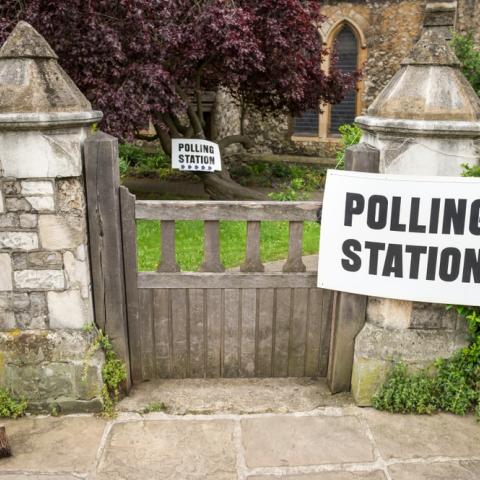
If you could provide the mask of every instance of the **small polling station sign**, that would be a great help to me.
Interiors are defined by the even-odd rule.
[[[322,288],[379,297],[434,303],[480,306],[480,178],[427,177],[374,174],[329,170],[327,177],[323,205],[320,246],[318,286]]]
[[[184,171],[211,173],[215,171],[221,171],[221,157],[218,144],[209,141],[196,139],[172,139],[172,168]]]

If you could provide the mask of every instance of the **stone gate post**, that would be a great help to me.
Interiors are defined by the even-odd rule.
[[[87,221],[82,160],[82,146],[91,125],[101,119],[101,113],[92,111],[90,104],[59,65],[55,54],[43,38],[28,23],[20,22],[0,50],[0,386],[12,391],[15,396],[27,398],[32,409],[93,410],[101,407],[100,399],[102,354],[89,351],[92,335],[83,328],[93,322],[93,316],[87,236]]]
[[[456,2],[428,2],[424,31],[418,43],[403,62],[402,67],[368,110],[367,115],[358,118],[357,122],[364,132],[362,141],[380,149],[380,172],[399,174],[459,176],[464,163],[478,163],[480,141],[480,100],[461,72],[459,61],[445,40],[445,35],[454,24]],[[369,298],[367,308],[367,323],[356,339],[352,380],[352,390],[358,405],[369,405],[373,394],[383,381],[393,362],[401,360],[413,368],[428,365],[437,358],[450,356],[466,343],[465,322],[458,318],[454,310],[447,311],[444,305],[425,304],[376,298]]]

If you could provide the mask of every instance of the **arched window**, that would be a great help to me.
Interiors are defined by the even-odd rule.
[[[358,67],[358,44],[357,39],[353,31],[348,24],[344,24],[336,37],[335,42],[338,58],[338,68],[345,73],[350,73],[355,71]],[[339,135],[339,126],[349,123],[353,123],[356,115],[356,99],[357,93],[355,89],[351,89],[345,98],[342,102],[331,106],[330,127],[329,131],[330,135]]]

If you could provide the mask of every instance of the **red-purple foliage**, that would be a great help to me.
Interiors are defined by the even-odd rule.
[[[0,6],[0,42],[4,41],[19,19],[28,21],[44,36],[59,56],[61,64],[97,109],[105,113],[103,129],[122,137],[130,136],[145,125],[149,118],[154,118],[158,133],[203,135],[203,117],[191,100],[194,93],[201,100],[202,92],[223,87],[246,103],[267,112],[289,112],[296,113],[317,107],[320,103],[340,101],[352,79],[333,69],[328,75],[320,69],[321,61],[326,52],[322,50],[317,28],[322,21],[318,1],[305,0],[2,0]],[[189,126],[179,121],[188,108]]]

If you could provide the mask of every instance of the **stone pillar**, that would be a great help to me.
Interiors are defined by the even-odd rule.
[[[0,50],[0,385],[19,397],[26,397],[32,409],[93,410],[100,408],[102,354],[89,352],[92,334],[85,331],[85,327],[94,322],[90,282],[89,255],[87,241],[87,222],[82,160],[82,146],[92,124],[101,119],[101,113],[92,111],[90,104],[58,64],[57,57],[43,38],[28,23],[20,22]]]
[[[476,163],[479,156],[480,138],[480,100],[460,71],[458,59],[445,41],[444,30],[437,28],[446,15],[435,21],[433,4],[438,2],[430,2],[424,30],[419,42],[403,62],[400,70],[371,106],[366,115],[356,119],[364,134],[362,141],[380,149],[380,172],[398,174],[459,176],[464,163]],[[358,405],[369,405],[373,394],[383,381],[393,362],[401,360],[413,368],[428,366],[437,358],[450,356],[467,342],[464,320],[457,317],[454,310],[446,311],[445,306],[375,298],[369,298],[367,308],[367,323],[356,339],[352,380],[352,390]],[[435,7],[440,14],[452,2],[443,2]]]

